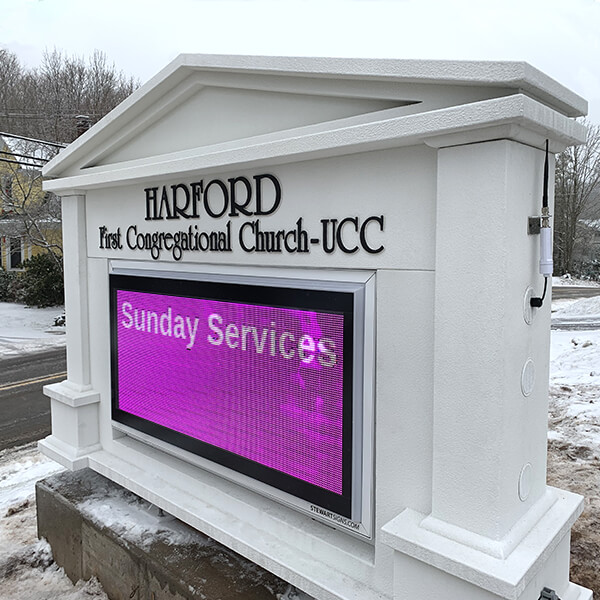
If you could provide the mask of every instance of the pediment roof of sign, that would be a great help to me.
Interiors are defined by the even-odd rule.
[[[585,114],[588,106],[584,100],[525,62],[495,62],[267,57],[198,55],[181,55],[50,162],[43,171],[47,179],[68,179],[72,182],[110,181],[112,173],[117,180],[120,172],[150,174],[150,164],[176,165],[180,172],[193,162],[198,168],[198,157],[230,152],[241,147],[264,148],[288,141],[287,148],[303,146],[299,140],[354,127],[357,133],[361,126],[372,126],[405,117],[432,114],[439,110],[522,96],[529,98],[566,118]]]

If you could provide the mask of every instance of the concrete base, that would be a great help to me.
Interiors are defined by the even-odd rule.
[[[131,599],[136,600],[216,600],[226,598],[230,600],[273,600],[277,597],[292,597],[287,583],[202,534],[159,510],[129,491],[89,469],[73,472],[64,472],[38,482],[36,488],[38,536],[50,542],[56,563],[61,566],[72,581],[97,577],[111,600]]]

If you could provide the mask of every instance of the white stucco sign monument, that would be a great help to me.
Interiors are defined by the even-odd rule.
[[[542,207],[547,141],[551,182],[554,153],[585,140],[585,129],[573,119],[587,111],[585,101],[525,63],[280,58],[182,55],[53,160],[45,169],[46,189],[62,195],[66,287],[68,380],[44,388],[52,403],[52,435],[39,443],[43,452],[71,469],[91,467],[320,600],[429,600],[435,598],[537,600],[545,586],[564,600],[588,600],[592,593],[568,581],[570,528],[582,509],[581,497],[545,485],[550,298],[533,307],[530,298],[541,298],[540,239],[551,235]]]

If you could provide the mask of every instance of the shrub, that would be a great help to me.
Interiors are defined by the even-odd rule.
[[[11,277],[11,273],[7,271],[2,268],[0,271],[0,301],[9,301],[9,296],[8,291]]]
[[[595,250],[595,252],[589,252],[589,256],[575,263],[574,268],[574,272],[577,277],[585,280],[600,281],[600,245]]]
[[[20,279],[22,285],[21,300],[17,300],[29,305],[40,307],[46,307],[64,304],[64,295],[63,276],[61,267],[53,258],[49,253],[42,253],[24,261],[23,265],[24,271],[21,275]]]
[[[600,259],[590,259],[592,260],[583,261],[576,266],[577,275],[582,279],[590,280],[595,281],[600,281]]]
[[[12,271],[6,271],[3,267],[0,271],[0,301],[7,302],[16,302],[19,295],[21,284],[18,272]]]

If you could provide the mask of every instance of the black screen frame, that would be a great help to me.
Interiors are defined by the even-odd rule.
[[[355,406],[353,389],[355,297],[352,292],[335,290],[282,286],[260,283],[239,283],[131,274],[111,274],[109,275],[110,311],[111,412],[113,421],[121,424],[251,478],[286,493],[350,519],[352,518],[353,494],[360,493],[353,480],[354,474],[353,466],[360,449],[353,447],[353,422]],[[250,304],[273,307],[315,311],[344,315],[344,343],[342,430],[342,494],[335,493],[228,451],[119,409],[117,303],[118,290]]]

